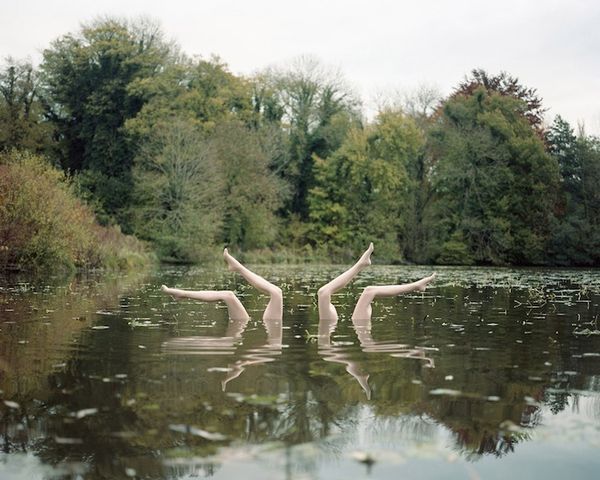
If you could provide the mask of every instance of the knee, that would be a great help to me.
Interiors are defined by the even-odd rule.
[[[234,292],[232,291],[224,291],[223,294],[223,300],[227,302],[233,302],[237,300],[237,298]]]
[[[277,286],[273,286],[271,289],[270,294],[272,297],[280,298],[283,298],[283,293],[281,288]]]
[[[375,297],[376,293],[376,288],[372,286],[367,286],[363,291],[362,295],[361,293],[361,298],[363,297],[366,299],[372,300]]]

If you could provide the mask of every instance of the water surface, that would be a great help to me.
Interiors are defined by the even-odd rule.
[[[600,466],[600,337],[597,322],[600,311],[600,273],[586,270],[439,268],[437,280],[427,291],[375,302],[371,329],[355,329],[349,317],[362,288],[369,284],[405,283],[430,274],[426,268],[373,266],[333,300],[341,316],[337,325],[319,326],[315,291],[344,269],[336,266],[256,266],[255,270],[284,289],[284,323],[264,325],[261,318],[267,299],[226,269],[165,268],[145,278],[85,277],[67,284],[37,284],[5,279],[0,285],[0,442],[0,478],[268,478],[507,478],[595,478]],[[161,284],[183,288],[235,290],[252,317],[249,322],[229,322],[225,306],[173,300],[158,291]]]

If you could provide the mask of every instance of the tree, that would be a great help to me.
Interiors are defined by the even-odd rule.
[[[184,120],[166,122],[156,129],[156,134],[141,147],[133,171],[135,181],[134,202],[132,209],[134,231],[138,237],[153,242],[161,258],[173,261],[190,262],[202,260],[215,243],[222,224],[223,207],[220,194],[223,188],[214,160],[211,146],[204,133]]]
[[[23,62],[15,60],[9,57],[0,69],[0,151],[7,151],[13,149],[26,149],[38,154],[49,149],[52,143],[53,128],[43,117],[43,109],[40,100],[40,94],[39,75],[33,68],[30,62]]]
[[[267,149],[266,135],[237,121],[231,121],[217,125],[211,139],[211,143],[215,163],[222,187],[220,195],[223,206],[223,218],[220,239],[223,243],[242,249],[261,248],[272,244],[278,232],[278,221],[275,214],[281,203],[282,183],[269,169],[271,150]]]
[[[254,106],[264,117],[274,121],[280,120],[289,135],[289,156],[285,159],[286,163],[275,165],[275,170],[291,187],[291,196],[285,207],[288,213],[296,215],[303,220],[308,219],[308,192],[315,185],[314,168],[314,155],[324,159],[340,146],[350,128],[359,123],[358,102],[343,81],[339,72],[328,69],[313,58],[301,57],[291,64],[288,69],[271,69],[256,79]]]
[[[528,106],[520,98],[479,87],[470,94],[456,94],[450,97],[439,112],[437,120],[429,135],[429,147],[431,162],[428,173],[432,197],[424,213],[424,230],[430,234],[426,244],[427,257],[440,263],[527,264],[545,262],[544,246],[549,237],[558,181],[558,164],[544,150],[544,145],[526,114]]]
[[[491,75],[483,69],[473,69],[470,77],[466,77],[455,90],[450,98],[455,98],[459,96],[470,96],[474,94],[476,90],[483,89],[490,94],[495,93],[520,100],[519,110],[521,114],[528,122],[542,139],[544,138],[543,124],[544,114],[545,110],[542,105],[542,100],[537,94],[536,89],[530,88],[522,85],[517,78],[512,76],[505,72],[501,72],[496,75]]]
[[[547,133],[548,150],[558,163],[560,172],[560,197],[557,211],[556,223],[553,227],[553,234],[549,247],[549,252],[554,262],[564,265],[589,265],[598,264],[600,257],[600,222],[598,213],[600,205],[600,196],[597,185],[600,180],[600,142],[595,138],[586,136],[583,131],[578,138],[568,123],[558,115]]]
[[[269,157],[262,147],[260,135],[237,120],[218,124],[209,136],[200,126],[192,124],[184,117],[156,125],[156,134],[144,143],[137,158],[134,173],[136,192],[133,213],[136,234],[141,238],[152,241],[158,248],[160,256],[164,259],[186,262],[200,261],[217,243],[243,249],[260,248],[272,244],[278,231],[275,213],[280,204],[279,180],[268,169]]]
[[[70,172],[83,172],[80,183],[100,205],[101,210],[125,224],[124,212],[129,203],[132,186],[131,169],[137,146],[128,140],[124,127],[125,121],[136,116],[146,100],[131,86],[143,79],[154,77],[171,59],[174,48],[164,40],[160,29],[156,24],[143,20],[135,22],[108,18],[97,20],[85,26],[76,34],[68,34],[54,41],[49,49],[45,50],[41,67],[49,116],[55,125],[62,146],[61,163],[64,169]]]
[[[198,59],[193,60],[182,56],[177,61],[165,66],[161,72],[153,77],[136,79],[129,87],[129,91],[145,99],[144,105],[136,116],[126,122],[127,131],[135,141],[143,142],[146,138],[153,135],[155,126],[162,123],[169,118],[185,119],[207,133],[212,132],[217,124],[236,119],[252,124],[255,114],[252,104],[252,87],[248,81],[231,73],[226,65],[216,56],[208,60]]]
[[[310,192],[309,200],[312,225],[311,238],[316,244],[326,244],[339,253],[350,254],[377,238],[378,257],[390,261],[396,261],[403,257],[410,233],[406,230],[411,218],[409,211],[413,208],[416,183],[415,165],[418,161],[424,143],[422,134],[412,119],[398,111],[380,112],[373,124],[363,129],[355,128],[350,132],[341,147],[327,159],[316,158],[316,185]]]

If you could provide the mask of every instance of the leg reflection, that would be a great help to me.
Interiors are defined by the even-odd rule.
[[[346,371],[357,381],[365,393],[369,401],[371,397],[371,389],[368,383],[369,376],[361,367],[358,361],[352,359],[346,347],[339,347],[332,345],[330,336],[335,327],[336,321],[326,320],[320,320],[319,325],[319,333],[318,340],[319,352],[325,361],[339,363],[345,366]]]
[[[346,370],[359,384],[369,400],[372,392],[368,382],[369,375],[359,361],[352,358],[345,347],[339,348],[331,344],[331,336],[337,325],[337,313],[331,302],[331,294],[346,285],[364,268],[370,264],[370,256],[373,250],[372,243],[369,248],[355,265],[319,290],[319,329],[318,334],[319,352],[326,361],[335,362],[345,365]],[[424,348],[412,347],[406,345],[385,343],[374,341],[371,335],[371,319],[372,311],[371,304],[374,299],[380,297],[394,296],[414,291],[424,291],[427,286],[435,277],[435,273],[430,276],[409,284],[366,287],[358,301],[352,316],[352,320],[362,351],[366,353],[388,353],[391,357],[413,358],[425,361],[428,367],[434,367],[434,361],[426,356]]]
[[[375,298],[395,296],[415,291],[424,291],[429,283],[435,279],[436,273],[433,274],[418,281],[408,284],[377,286],[369,286],[365,288],[356,305],[352,317],[352,321],[363,351],[368,352],[387,352],[393,357],[408,358],[412,358],[424,360],[429,367],[434,367],[434,360],[426,356],[424,348],[410,347],[407,345],[383,343],[374,341],[371,336],[371,328],[372,302]]]
[[[274,361],[276,356],[281,353],[282,343],[282,328],[283,298],[281,289],[248,269],[230,255],[226,248],[223,254],[230,270],[239,273],[254,287],[270,296],[269,302],[263,314],[263,320],[267,334],[267,343],[260,347],[252,349],[239,360],[229,367],[229,372],[221,383],[224,392],[229,382],[242,374],[247,366]],[[232,350],[241,339],[242,334],[249,320],[249,315],[235,294],[230,291],[193,291],[170,288],[163,285],[161,290],[177,299],[185,298],[203,301],[224,301],[228,308],[230,322],[226,336],[220,337],[187,337],[171,339],[164,344],[165,350],[180,353],[234,353]]]
[[[228,365],[230,370],[221,384],[222,390],[226,391],[227,384],[231,381],[237,378],[245,371],[246,367],[275,361],[275,358],[281,354],[282,346],[282,320],[264,319],[263,321],[267,334],[267,343],[257,348],[251,349],[248,353],[243,356],[243,359],[238,360],[232,365]]]
[[[426,356],[424,347],[411,347],[405,344],[400,344],[374,341],[371,335],[371,326],[363,323],[353,321],[353,325],[360,343],[362,351],[366,353],[387,353],[391,356],[397,358],[418,359],[424,361],[427,367],[434,368],[435,364],[433,359]]]

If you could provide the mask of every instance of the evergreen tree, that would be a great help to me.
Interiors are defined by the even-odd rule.
[[[431,184],[432,198],[425,211],[424,228],[430,235],[426,245],[429,258],[441,263],[526,264],[545,262],[545,244],[549,236],[558,183],[558,167],[556,161],[547,154],[535,128],[526,117],[527,105],[518,97],[480,87],[468,94],[458,93],[452,95],[440,111],[429,138],[431,162],[428,176]]]
[[[551,154],[557,161],[560,169],[560,199],[557,211],[557,216],[549,249],[552,261],[562,265],[589,265],[598,264],[600,257],[600,213],[600,197],[598,186],[600,179],[600,142],[596,138],[586,137],[583,133],[578,138],[569,124],[558,115],[547,133],[548,148]]]

